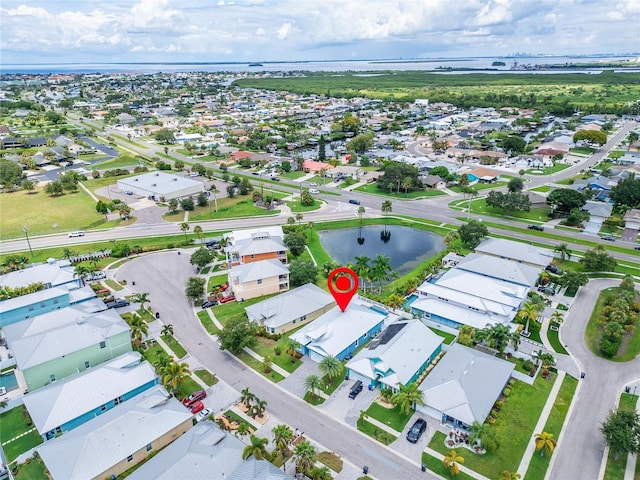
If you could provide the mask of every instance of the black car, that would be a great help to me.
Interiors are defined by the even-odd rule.
[[[607,235],[600,238],[603,240],[613,242],[615,241],[615,237],[612,235]]]
[[[635,250],[640,250],[640,245],[636,245],[635,248]]]
[[[544,231],[544,228],[542,226],[536,225],[528,225],[528,229],[539,231]]]
[[[407,433],[406,437],[409,442],[413,443],[417,443],[417,442],[426,429],[427,423],[424,419],[420,418],[415,422]]]
[[[363,390],[363,385],[362,381],[358,380],[353,384],[353,385],[350,390],[349,394],[349,398],[354,399],[355,399],[358,394]]]
[[[118,308],[128,306],[130,305],[130,302],[126,300],[122,299],[116,299],[116,300],[109,302],[105,304],[109,309],[114,308]]]
[[[539,292],[547,294],[554,295],[556,294],[556,292],[554,288],[549,286],[539,286],[538,289]]]
[[[552,273],[557,274],[561,274],[562,272],[560,268],[555,265],[551,264],[545,267],[546,270]]]
[[[202,304],[201,307],[203,309],[209,308],[213,306],[218,305],[218,301],[216,300],[208,301],[207,301]]]
[[[351,204],[360,205],[360,200],[356,199],[349,199],[348,203],[349,202]]]

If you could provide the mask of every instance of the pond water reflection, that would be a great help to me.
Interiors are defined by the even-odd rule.
[[[354,257],[364,255],[372,259],[379,254],[389,256],[392,268],[401,275],[409,272],[427,259],[437,254],[445,248],[442,237],[433,233],[409,227],[391,225],[386,227],[389,234],[388,238],[384,237],[385,225],[370,225],[366,226],[334,230],[318,231],[321,245],[332,259],[338,263],[344,265],[354,262]]]

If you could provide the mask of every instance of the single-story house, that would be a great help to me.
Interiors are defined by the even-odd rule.
[[[494,183],[500,179],[500,173],[496,171],[490,169],[484,168],[474,168],[476,169],[466,170],[460,171],[459,174],[466,174],[470,182],[490,183]]]
[[[416,405],[417,410],[455,428],[467,428],[475,422],[483,424],[495,403],[508,383],[515,365],[506,361],[458,344],[453,344],[444,356],[421,384],[420,389],[423,393],[424,406]]]
[[[553,260],[554,255],[552,250],[506,239],[494,238],[486,238],[480,245],[476,247],[475,252],[515,261],[521,263],[537,267],[543,268]]]
[[[597,235],[601,229],[605,220],[610,217],[613,209],[613,204],[591,200],[586,202],[582,209],[588,211],[590,215],[589,221],[584,224],[584,232],[595,234]]]
[[[117,476],[144,460],[151,454],[161,449],[181,436],[191,428],[193,415],[175,398],[170,396],[162,386],[156,385],[150,389],[61,436],[44,443],[36,449],[53,479],[103,479]]]
[[[419,179],[424,187],[428,189],[442,189],[446,188],[446,182],[440,177],[436,175],[423,175],[419,177]]]
[[[289,337],[300,344],[299,351],[315,362],[319,362],[325,357],[330,355],[342,360],[352,355],[357,348],[370,340],[376,333],[380,332],[388,313],[382,311],[379,307],[369,304],[356,294],[343,313],[338,307],[334,307]]]
[[[56,381],[70,376],[118,356],[131,351],[130,327],[114,309],[85,315],[80,314],[72,306],[18,322],[3,328],[5,338],[19,368],[23,373],[28,389],[32,391]]]
[[[268,332],[280,334],[300,326],[306,322],[314,320],[335,306],[335,301],[329,293],[313,284],[309,283],[244,308],[249,320],[264,327]]]
[[[313,173],[322,174],[323,171],[326,175],[332,168],[333,170],[334,166],[328,163],[318,161],[310,160],[305,160],[302,166],[302,170],[307,173]]]
[[[75,428],[85,423],[157,384],[158,379],[153,366],[142,358],[139,352],[129,352],[123,355],[77,374],[29,393],[22,398],[37,430],[45,441]]]
[[[443,339],[435,333],[419,320],[412,319],[394,322],[390,324],[353,358],[346,363],[347,375],[352,380],[360,380],[366,385],[397,390],[399,384],[406,385],[413,383],[441,351]]]
[[[205,187],[204,183],[185,177],[162,172],[154,171],[131,177],[117,180],[117,187],[124,191],[131,191],[133,194],[150,198],[156,201],[166,201],[178,198],[196,195],[205,191]]]
[[[625,222],[625,227],[631,229],[640,230],[640,209],[629,209],[624,215],[623,219]]]
[[[351,178],[355,180],[359,179],[363,173],[360,167],[347,165],[340,165],[335,167],[328,171],[325,175],[333,179],[346,178]]]
[[[249,299],[261,296],[282,292],[289,289],[289,270],[287,265],[282,263],[279,259],[271,259],[255,261],[249,263],[240,264],[231,268],[228,273],[228,279],[229,285],[238,299]]]
[[[7,287],[12,288],[25,287],[32,284],[38,283],[42,283],[48,288],[65,285],[78,287],[82,287],[82,279],[75,275],[75,268],[67,261],[63,262],[53,260],[42,264],[33,264],[22,269],[10,272],[0,276],[0,288]]]

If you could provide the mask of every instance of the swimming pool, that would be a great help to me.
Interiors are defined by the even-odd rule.
[[[0,375],[0,387],[4,387],[7,392],[12,391],[18,389],[18,382],[14,370]]]

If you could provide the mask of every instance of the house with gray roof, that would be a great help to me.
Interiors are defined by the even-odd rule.
[[[140,352],[130,352],[60,381],[54,382],[47,386],[29,393],[22,398],[36,428],[44,440],[48,440],[58,435],[69,431],[89,421],[157,384],[158,380],[154,367],[148,361],[143,361]]]
[[[197,195],[205,191],[205,187],[204,183],[185,177],[157,171],[153,171],[132,177],[124,178],[117,181],[117,187],[124,191],[130,191],[137,195],[150,198],[156,201],[167,201],[173,199],[190,196]]]
[[[417,410],[455,428],[467,428],[475,422],[483,423],[511,377],[515,365],[506,361],[458,344],[454,344],[420,385],[425,406],[416,406]]]
[[[319,362],[325,357],[330,355],[342,360],[353,354],[357,348],[370,340],[376,333],[380,332],[388,313],[376,304],[369,303],[365,299],[356,294],[343,312],[336,306],[290,336],[302,346],[298,350],[315,362]]]
[[[43,264],[35,264],[26,267],[20,270],[13,271],[0,276],[0,287],[17,288],[26,286],[37,283],[43,283],[45,288],[49,288],[66,285],[82,287],[82,280],[76,276],[74,268],[68,263],[51,261]]]
[[[488,255],[483,255],[476,253],[471,253],[462,258],[457,264],[455,268],[487,277],[505,281],[519,285],[531,288],[535,285],[540,274],[542,268]]]
[[[158,451],[191,429],[193,415],[175,398],[170,396],[162,386],[156,385],[150,389],[61,436],[44,443],[36,449],[54,480],[81,479],[103,479],[117,476],[145,459],[152,453]]]
[[[605,220],[611,216],[613,208],[612,204],[599,201],[588,200],[582,208],[582,210],[588,211],[590,215],[589,220],[584,225],[584,232],[596,235],[599,233]]]
[[[18,367],[23,373],[28,389],[32,391],[56,381],[65,378],[108,360],[131,351],[130,327],[114,309],[84,315],[71,306],[16,323],[3,328],[4,335]]]
[[[524,264],[542,268],[549,264],[554,257],[553,251],[548,249],[510,240],[498,238],[486,238],[480,245],[475,248],[475,252],[496,257],[510,260]]]
[[[228,273],[228,280],[230,288],[232,289],[236,298],[241,299],[249,299],[281,292],[285,291],[289,289],[289,270],[288,266],[277,259],[268,259],[259,261],[237,265],[231,268]]]
[[[231,265],[243,264],[275,258],[283,263],[287,263],[287,257],[286,252],[288,249],[284,243],[284,234],[280,226],[262,227],[255,229],[240,230],[234,231],[226,235],[228,243],[224,250]]]
[[[250,321],[262,326],[269,332],[273,334],[286,332],[303,324],[314,320],[337,304],[329,293],[313,284],[309,283],[272,297],[261,302],[245,307],[245,311]]]
[[[416,380],[441,351],[443,339],[435,333],[419,320],[396,321],[390,324],[346,364],[347,374],[350,379],[361,380],[364,384],[372,387],[389,388],[395,391],[399,384],[408,385]]]

